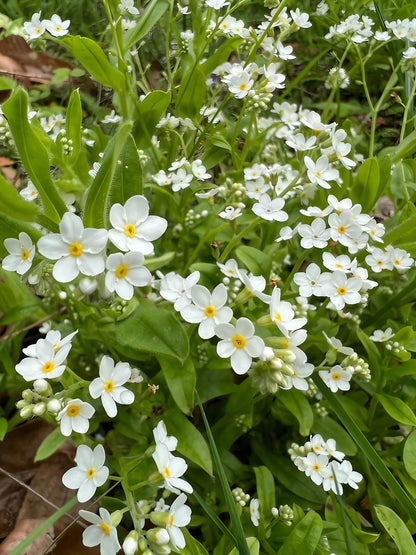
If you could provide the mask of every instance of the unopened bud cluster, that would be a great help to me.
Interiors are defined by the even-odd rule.
[[[289,384],[287,377],[291,377],[295,376],[295,371],[291,365],[296,358],[293,352],[287,349],[274,348],[270,347],[266,347],[263,354],[258,361],[254,362],[249,372],[250,377],[252,378],[253,386],[259,389],[262,394],[270,393],[275,394],[279,388],[288,388]]]
[[[385,345],[386,349],[394,354],[398,354],[405,353],[407,352],[404,346],[399,343],[400,342],[394,341],[389,341],[385,343]]]
[[[37,379],[33,384],[33,389],[25,389],[22,393],[22,399],[17,402],[16,405],[20,412],[20,416],[24,419],[41,416],[48,412],[53,415],[55,415],[62,409],[62,405],[61,401],[53,397],[53,392],[49,383],[43,379]]]
[[[369,366],[367,362],[356,354],[357,353],[353,353],[342,361],[341,366],[351,373],[363,380],[367,382],[371,380],[371,374]]]
[[[245,493],[240,487],[237,487],[232,490],[232,493],[236,502],[237,503],[243,507],[250,501],[250,495]]]
[[[286,504],[285,505],[281,505],[277,508],[278,507],[273,507],[271,511],[273,516],[287,526],[291,526],[293,522],[294,514],[293,509]]]

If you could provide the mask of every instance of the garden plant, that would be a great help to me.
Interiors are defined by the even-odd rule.
[[[416,22],[410,1],[258,0],[119,0],[52,2],[0,1],[1,42],[20,39],[31,54],[42,53],[61,61],[46,82],[27,82],[12,72],[1,76],[0,155],[12,160],[17,173],[0,175],[0,388],[0,438],[27,421],[48,421],[52,429],[37,450],[36,461],[46,460],[70,438],[75,459],[60,481],[74,496],[47,521],[48,526],[79,503],[84,547],[98,546],[102,555],[124,554],[305,555],[415,554],[416,523],[416,339],[414,334],[416,291],[416,133],[414,99],[416,87]],[[24,553],[46,527],[39,526],[11,552]]]

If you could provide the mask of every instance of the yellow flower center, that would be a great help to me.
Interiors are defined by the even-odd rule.
[[[59,32],[61,31],[61,27],[60,26],[56,26],[55,29],[58,33]]]
[[[345,287],[341,286],[339,288],[338,286],[337,293],[340,295],[345,295],[347,293],[347,289]]]
[[[169,527],[172,527],[174,522],[174,517],[172,514],[169,518],[168,523]]]
[[[376,264],[380,266],[383,265],[383,260],[378,260],[377,259]]]
[[[21,251],[21,257],[23,260],[27,260],[29,257],[29,251],[26,249],[25,249]]]
[[[125,234],[129,237],[134,237],[136,233],[136,229],[134,225],[132,224],[127,224],[124,229]]]
[[[247,84],[245,83],[241,83],[239,87],[240,89],[241,90],[245,90],[247,88]]]
[[[54,363],[50,361],[48,362],[47,362],[43,365],[42,370],[43,373],[48,373],[52,371],[54,367]]]
[[[245,338],[241,335],[239,334],[237,334],[233,336],[232,341],[233,345],[238,349],[241,349],[245,347],[246,342]]]
[[[108,525],[104,522],[103,521],[100,525],[100,527],[102,531],[105,535],[110,535],[110,529]]]
[[[82,246],[79,242],[75,242],[71,244],[69,248],[69,252],[72,256],[77,257],[78,257],[82,254],[83,250]]]
[[[93,467],[92,467],[87,470],[87,477],[88,479],[92,479],[95,475],[96,473],[96,469]]]
[[[76,417],[79,413],[80,409],[79,406],[75,405],[69,405],[66,411],[68,416],[71,417]]]
[[[345,226],[341,225],[339,225],[337,229],[340,234],[344,234],[346,231],[346,230]]]
[[[341,377],[340,373],[336,372],[335,371],[332,375],[332,379],[335,381],[337,381],[341,379]]]
[[[41,34],[42,32],[42,28],[38,27],[36,30],[37,35],[38,34]]]
[[[400,265],[400,260],[396,259],[392,262],[396,265]]]
[[[114,385],[113,381],[109,380],[108,379],[105,383],[104,388],[107,393],[109,393],[114,389]]]
[[[171,475],[170,471],[168,467],[164,466],[162,470],[163,474],[166,478],[170,478],[171,476]]]
[[[207,317],[211,318],[212,317],[216,314],[216,310],[214,306],[210,305],[208,305],[205,309],[204,313]]]
[[[320,465],[316,463],[313,466],[313,470],[317,472],[320,470]]]
[[[282,322],[282,318],[280,314],[281,313],[275,312],[275,318],[278,322]]]
[[[316,171],[315,172],[316,177],[321,178],[321,174],[322,175],[320,171],[318,170]]]
[[[124,278],[126,275],[128,271],[128,269],[127,265],[123,264],[121,264],[116,268],[115,273],[116,277],[120,279]]]

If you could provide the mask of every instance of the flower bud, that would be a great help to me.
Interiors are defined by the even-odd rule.
[[[22,393],[22,399],[28,402],[32,402],[33,398],[33,394],[32,390],[28,389],[25,389]]]
[[[157,526],[165,527],[168,521],[169,512],[160,512],[152,511],[150,514],[150,518],[151,522]]]
[[[44,379],[38,379],[34,381],[33,386],[34,391],[40,394],[46,394],[51,392],[51,388],[49,383]]]
[[[20,415],[23,419],[27,419],[33,416],[32,407],[32,405],[27,405],[20,410]]]
[[[164,545],[169,543],[170,539],[169,535],[166,529],[164,528],[153,528],[147,532],[147,538],[149,541],[158,545]]]
[[[46,405],[44,402],[40,402],[33,406],[32,412],[33,410],[33,415],[38,416],[40,416],[44,414],[46,410]]]
[[[136,552],[138,548],[138,540],[139,536],[137,531],[133,530],[128,534],[123,543],[122,548],[125,554],[126,555],[134,555]]]
[[[61,402],[57,399],[52,399],[50,400],[49,400],[46,407],[48,412],[49,412],[52,414],[56,414],[60,411],[62,407]]]
[[[116,527],[120,524],[123,516],[123,512],[119,510],[116,511],[114,511],[110,516],[111,522],[115,528]]]

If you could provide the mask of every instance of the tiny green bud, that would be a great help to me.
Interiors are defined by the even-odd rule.
[[[34,405],[32,410],[34,415],[36,416],[40,416],[44,414],[46,410],[46,404],[43,402],[41,402]]]
[[[133,530],[126,537],[123,543],[122,548],[125,554],[126,555],[133,555],[137,552],[139,535],[137,531]]]
[[[119,510],[117,510],[112,513],[110,517],[112,523],[114,527],[116,527],[120,524],[123,514],[123,512]]]
[[[27,405],[20,410],[20,415],[23,419],[27,419],[33,416],[32,407],[32,405]]]
[[[169,513],[167,512],[160,512],[152,511],[150,514],[150,519],[155,526],[165,527],[168,521],[168,517]]]
[[[166,529],[164,528],[152,528],[154,529],[150,529],[147,533],[147,538],[149,541],[158,545],[164,545],[169,543],[170,539],[169,535]]]

